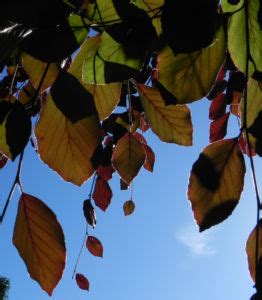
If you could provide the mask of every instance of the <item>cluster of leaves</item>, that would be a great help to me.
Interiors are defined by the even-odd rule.
[[[18,185],[22,191],[14,231],[13,242],[25,262],[31,277],[50,295],[62,276],[65,265],[66,250],[63,232],[53,212],[39,199],[23,192],[19,176],[24,149],[29,141],[43,161],[66,181],[80,186],[93,175],[93,183],[89,197],[84,202],[84,214],[88,224],[95,228],[96,218],[92,202],[103,211],[107,210],[113,195],[109,183],[115,171],[121,178],[121,189],[128,189],[142,167],[152,173],[155,160],[154,152],[147,142],[144,134],[149,128],[164,142],[187,146],[192,145],[193,130],[190,110],[187,104],[201,99],[206,96],[212,101],[210,107],[210,142],[193,165],[189,181],[188,195],[196,221],[202,231],[225,220],[232,212],[239,201],[244,184],[245,166],[244,153],[252,159],[252,155],[262,155],[261,106],[262,100],[261,71],[262,37],[261,0],[221,0],[186,1],[178,0],[47,0],[40,4],[36,1],[12,1],[0,4],[1,23],[0,28],[0,60],[2,75],[0,85],[0,166],[20,155],[18,170],[12,190]],[[250,272],[260,294],[262,287],[257,275],[260,271],[260,235],[252,232],[247,244]],[[86,248],[94,255],[102,257],[103,248],[101,242],[93,236],[85,235]],[[230,115],[239,119],[240,133],[236,138],[225,138]],[[83,274],[76,273],[76,280],[79,287],[88,290],[90,284]],[[124,215],[130,215],[135,210],[135,204],[132,198],[123,205]],[[2,223],[10,197],[0,217]]]

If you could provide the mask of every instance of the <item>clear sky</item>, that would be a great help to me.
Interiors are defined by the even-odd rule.
[[[134,182],[134,200],[137,208],[132,216],[124,217],[122,207],[124,202],[130,199],[130,191],[119,191],[119,179],[117,175],[110,181],[114,194],[111,205],[105,214],[97,208],[98,225],[89,233],[100,239],[104,247],[104,258],[96,258],[84,250],[77,271],[86,275],[90,282],[90,292],[80,290],[71,278],[74,266],[85,233],[85,221],[82,211],[82,203],[87,197],[91,185],[90,181],[80,188],[62,181],[59,176],[42,163],[30,145],[26,148],[22,171],[22,180],[24,191],[41,199],[55,212],[64,230],[67,247],[67,264],[63,278],[50,299],[59,300],[85,299],[100,300],[210,300],[247,300],[254,293],[253,284],[249,275],[245,250],[245,244],[248,236],[255,224],[255,200],[249,166],[245,180],[245,189],[240,202],[230,218],[220,225],[203,233],[198,233],[186,195],[189,172],[193,163],[198,157],[200,151],[208,142],[209,129],[208,112],[209,102],[205,100],[191,105],[194,125],[194,146],[187,148],[160,142],[157,137],[150,133],[146,133],[148,143],[156,153],[155,169],[153,174],[143,170]],[[12,200],[3,224],[0,228],[0,275],[10,278],[11,284],[9,300],[46,300],[50,298],[28,275],[24,264],[11,242],[19,195],[17,190]],[[15,175],[17,162],[8,164],[0,173],[0,208],[2,208]],[[261,163],[258,158],[256,164],[259,180],[261,177]],[[233,137],[237,132],[231,129],[228,136]],[[230,126],[236,124],[236,119],[231,119]]]

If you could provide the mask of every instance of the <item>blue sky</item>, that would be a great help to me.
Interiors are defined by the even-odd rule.
[[[187,148],[160,142],[158,138],[150,133],[146,134],[148,143],[156,153],[155,169],[153,174],[143,170],[134,182],[134,200],[137,208],[132,216],[124,217],[122,207],[124,202],[130,199],[130,191],[119,191],[119,179],[117,175],[110,181],[114,194],[111,205],[105,214],[97,208],[97,227],[89,233],[100,239],[104,247],[104,259],[94,257],[84,250],[79,263],[78,272],[85,274],[90,282],[90,293],[80,290],[71,278],[76,258],[82,242],[85,229],[85,220],[82,213],[82,203],[87,197],[92,182],[88,182],[81,188],[62,181],[60,177],[41,162],[30,146],[26,149],[22,172],[22,180],[24,191],[41,199],[55,212],[64,230],[68,252],[66,270],[60,283],[54,291],[52,299],[57,300],[85,299],[100,300],[160,300],[190,300],[227,300],[231,299],[246,300],[254,293],[249,275],[245,251],[245,244],[248,236],[255,224],[256,204],[249,166],[245,180],[245,189],[239,204],[230,218],[222,224],[200,234],[194,222],[189,202],[186,195],[189,172],[193,163],[197,158],[202,148],[208,144],[209,127],[208,114],[209,101],[205,100],[191,105],[194,128],[194,146]],[[44,300],[51,299],[28,275],[24,264],[12,243],[12,235],[19,196],[18,190],[14,195],[0,231],[0,274],[9,277],[11,281],[9,300],[26,300],[31,299]],[[11,163],[0,172],[1,187],[0,192],[0,204],[2,208],[15,174],[17,162]],[[229,133],[229,137],[237,134],[235,128],[236,120],[232,119],[229,124],[233,128]],[[261,163],[259,159],[255,161],[259,179],[261,177]]]

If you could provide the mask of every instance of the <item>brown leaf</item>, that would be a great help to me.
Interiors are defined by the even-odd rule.
[[[259,245],[258,252],[258,260],[261,260],[262,256],[262,220],[260,219],[258,226],[255,227],[252,231],[247,241],[246,246],[246,251],[248,260],[248,264],[251,278],[252,278],[255,283],[256,281],[256,247],[257,229],[258,231],[258,241]]]
[[[134,177],[137,175],[145,160],[146,156],[144,148],[140,141],[135,137],[132,133],[128,132],[119,140],[113,152],[112,159],[112,163],[114,167],[117,171],[122,179],[128,184],[130,184]]]
[[[89,282],[88,280],[83,274],[77,273],[75,277],[76,282],[79,288],[85,290],[89,291]]]
[[[192,168],[189,180],[188,197],[191,202],[194,217],[201,230],[202,231],[225,220],[232,212],[238,203],[244,185],[245,165],[244,159],[238,143],[237,139],[225,139],[209,145],[203,150],[198,159],[194,164]]]
[[[111,202],[112,196],[113,196],[112,191],[107,181],[101,178],[97,178],[93,194],[92,193],[92,198],[94,199],[96,206],[97,206],[104,211],[106,210]]]
[[[23,193],[20,199],[13,237],[13,242],[19,253],[26,265],[30,276],[40,284],[41,288],[47,292],[51,296],[54,289],[60,280],[62,276],[65,267],[66,253],[64,235],[61,227],[54,213],[40,200],[28,194]]]
[[[127,201],[126,201],[123,206],[123,209],[125,216],[131,215],[134,212],[135,208],[135,203],[131,200]]]
[[[153,172],[155,160],[155,154],[151,147],[147,145],[144,145],[144,147],[146,154],[146,159],[143,166],[144,166],[145,169],[151,172]]]
[[[96,237],[92,236],[88,236],[86,243],[87,248],[92,255],[99,257],[103,257],[103,248],[102,244]]]

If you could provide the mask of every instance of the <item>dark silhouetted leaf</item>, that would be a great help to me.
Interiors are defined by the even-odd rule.
[[[201,231],[202,231],[225,220],[232,212],[238,203],[244,185],[245,165],[243,155],[239,147],[237,139],[226,139],[214,143],[207,146],[200,155],[198,159],[194,164],[191,171],[188,190],[188,197],[191,203],[195,219]]]
[[[79,288],[85,290],[89,291],[89,283],[88,279],[82,274],[78,273],[75,275],[75,279],[77,284]]]
[[[135,208],[135,203],[131,200],[127,201],[126,201],[123,206],[123,209],[125,216],[131,215],[134,212]]]
[[[88,236],[86,243],[87,248],[92,255],[99,257],[103,257],[103,247],[101,243],[96,237],[92,236]]]
[[[111,202],[112,196],[113,196],[112,191],[107,181],[101,178],[97,178],[96,181],[94,191],[92,195],[93,200],[94,199],[96,206],[98,206],[101,210],[105,211],[107,209]]]
[[[88,224],[94,228],[95,228],[96,224],[96,215],[95,210],[92,204],[90,199],[86,199],[83,203],[83,209],[84,215]]]
[[[218,79],[215,83],[210,91],[207,96],[208,99],[211,100],[217,97],[224,91],[227,86],[227,81],[223,79],[223,80],[218,81]]]
[[[51,296],[54,289],[60,280],[62,276],[65,267],[66,253],[64,235],[61,227],[54,213],[40,200],[28,194],[23,193],[20,199],[13,237],[13,242],[19,253],[26,265],[30,276],[40,284],[41,288],[47,292]]]
[[[4,277],[0,277],[0,299],[3,300],[8,300],[8,292],[10,287],[10,283],[9,279]]]

